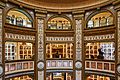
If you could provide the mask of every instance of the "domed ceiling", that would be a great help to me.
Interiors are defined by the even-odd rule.
[[[15,0],[22,3],[27,4],[34,6],[45,8],[54,9],[70,9],[79,8],[83,8],[95,5],[98,5],[99,3],[99,5],[110,2],[111,1],[115,1],[113,0]]]

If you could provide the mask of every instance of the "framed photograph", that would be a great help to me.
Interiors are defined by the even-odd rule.
[[[69,61],[69,67],[73,67],[73,61]]]
[[[5,64],[5,72],[8,72],[9,70],[9,64]]]
[[[109,70],[109,63],[104,63],[104,68],[105,70]]]
[[[56,65],[56,61],[52,61],[52,67],[55,67]]]
[[[90,63],[88,62],[86,62],[86,68],[90,68]]]
[[[17,70],[21,70],[22,68],[22,63],[17,63]]]
[[[14,64],[10,64],[10,71],[12,71],[16,70],[16,65]]]
[[[102,67],[102,63],[97,63],[97,69],[102,69],[103,65]]]
[[[28,63],[26,62],[27,63],[23,63],[23,69],[28,69]]]
[[[50,67],[51,66],[50,63],[51,65],[50,61],[47,61],[47,67]]]
[[[58,67],[62,67],[62,61],[58,61],[57,64]]]
[[[34,67],[34,66],[33,62],[28,63],[30,64],[30,69]]]
[[[95,70],[96,66],[96,62],[91,62],[91,68],[94,68]]]
[[[63,66],[66,67],[68,66],[68,62],[67,61],[63,61]]]
[[[115,64],[111,64],[111,70],[114,71],[115,71]]]

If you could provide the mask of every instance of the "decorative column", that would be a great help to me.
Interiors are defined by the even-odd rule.
[[[4,36],[3,31],[3,7],[5,6],[4,3],[0,2],[0,80],[3,80],[4,78],[4,73],[5,75],[4,70],[4,62],[3,58],[4,60],[3,55],[4,57],[3,53],[4,55],[4,47],[3,46],[4,42],[4,38],[3,34]]]
[[[117,53],[117,57],[116,55],[117,59],[117,72],[118,78],[117,76],[118,79],[116,80],[120,80],[120,11],[118,11],[117,14],[117,39],[118,37],[117,44],[117,50],[118,48]]]
[[[39,16],[37,19],[38,27],[37,25],[38,29],[37,27],[38,30],[38,34],[37,36],[38,38],[38,43],[37,41],[38,45],[38,49],[37,62],[37,66],[38,70],[37,68],[38,75],[37,73],[38,77],[37,75],[37,80],[45,80],[45,74],[44,76],[45,72],[45,64],[44,51],[44,20],[43,16]]]
[[[76,49],[75,62],[75,72],[76,76],[75,74],[75,80],[82,80],[82,25],[83,15],[76,15],[74,16],[75,18],[75,25],[76,29],[75,27],[76,41]]]

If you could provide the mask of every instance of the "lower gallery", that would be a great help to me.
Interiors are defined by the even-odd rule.
[[[0,80],[120,80],[120,0],[0,0]]]

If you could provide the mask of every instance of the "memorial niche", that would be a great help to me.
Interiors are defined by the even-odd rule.
[[[88,28],[100,27],[109,26],[114,24],[113,19],[114,19],[112,14],[110,12],[106,11],[104,12],[102,12],[95,15],[88,20],[87,27]]]
[[[26,12],[20,9],[15,8],[13,9],[12,9],[7,13],[6,18],[6,24],[9,24],[19,26],[28,27],[32,27],[32,23],[33,23],[31,16]]]

